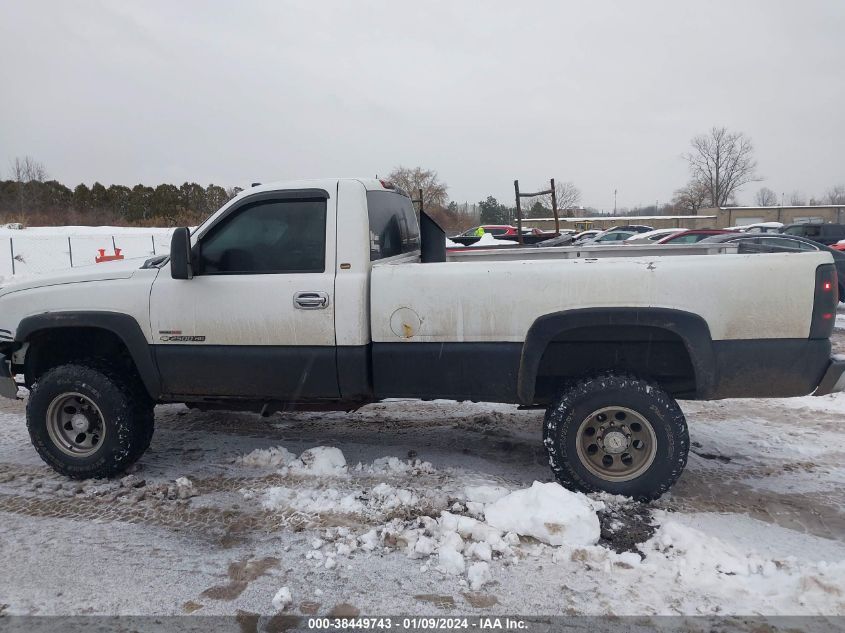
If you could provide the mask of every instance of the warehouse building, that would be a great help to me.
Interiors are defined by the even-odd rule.
[[[561,229],[583,230],[588,229],[602,229],[629,224],[641,224],[659,228],[725,228],[765,222],[780,222],[784,224],[801,223],[845,223],[845,205],[802,205],[804,206],[750,207],[723,207],[702,209],[694,215],[605,216],[591,217],[560,217]],[[523,226],[545,230],[554,230],[555,224],[554,217],[523,219]]]
[[[721,228],[765,222],[780,222],[784,224],[803,223],[845,223],[845,205],[805,205],[801,206],[739,207],[726,207],[702,209],[700,213],[706,215],[714,215],[718,218],[715,228]]]

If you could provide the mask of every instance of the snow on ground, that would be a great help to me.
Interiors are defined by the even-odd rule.
[[[391,613],[428,614],[845,614],[845,484],[840,467],[845,451],[844,394],[815,399],[684,402],[693,446],[688,468],[670,495],[648,506],[613,496],[572,493],[552,482],[540,441],[542,413],[503,405],[398,400],[368,406],[355,413],[295,413],[266,418],[231,412],[201,412],[178,405],[158,406],[153,445],[130,476],[114,481],[71,482],[52,473],[30,447],[24,424],[22,403],[0,402],[0,541],[5,574],[0,575],[0,613],[232,614],[238,612],[269,614]]]
[[[109,255],[113,254],[115,248],[121,249],[124,258],[147,258],[157,254],[165,254],[169,252],[170,237],[173,229],[165,228],[98,226],[59,226],[55,227],[33,227],[21,229],[0,228],[0,282],[13,276],[18,277],[52,272],[95,263],[99,248]]]

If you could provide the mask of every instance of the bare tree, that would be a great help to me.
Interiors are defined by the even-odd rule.
[[[826,204],[837,205],[841,205],[845,204],[845,185],[837,185],[828,190],[825,195]]]
[[[703,183],[696,180],[691,180],[688,184],[674,192],[672,203],[675,207],[693,214],[697,214],[699,209],[703,207],[708,203],[710,194],[708,187]]]
[[[25,183],[33,181],[44,182],[48,176],[44,165],[28,155],[23,157],[17,157],[13,160],[10,160],[10,167],[12,174],[13,180],[19,183]]]
[[[572,182],[559,182],[555,181],[555,192],[557,207],[563,217],[573,217],[573,209],[577,207],[581,197],[581,192]],[[552,208],[552,202],[551,195],[547,194],[540,198],[543,206],[551,210]],[[548,185],[542,185],[538,190],[544,190],[548,189]]]
[[[445,208],[448,204],[447,184],[439,180],[436,171],[424,169],[420,167],[410,168],[400,166],[393,169],[388,176],[388,180],[409,194],[412,198],[416,199],[421,188],[424,208]]]
[[[790,194],[788,199],[788,203],[793,206],[805,206],[807,203],[807,199],[804,193],[800,191],[796,190]]]
[[[756,173],[757,164],[753,156],[753,143],[742,133],[731,133],[724,127],[713,127],[709,133],[694,137],[691,142],[692,150],[683,156],[688,162],[692,180],[707,187],[709,205],[715,207],[725,206],[740,188],[749,183],[760,180]]]
[[[771,189],[763,186],[755,195],[755,200],[757,205],[765,207],[772,206],[776,206],[778,202],[777,194]]]
[[[10,166],[12,179],[16,182],[18,191],[19,211],[23,216],[25,204],[24,184],[34,181],[39,182],[44,182],[47,177],[47,172],[43,164],[28,156],[18,157],[10,161]]]

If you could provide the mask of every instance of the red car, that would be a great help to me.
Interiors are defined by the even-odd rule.
[[[689,244],[698,242],[714,235],[733,233],[736,231],[713,229],[693,229],[670,235],[658,241],[657,244]]]

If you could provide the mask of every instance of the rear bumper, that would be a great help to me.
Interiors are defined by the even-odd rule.
[[[826,395],[845,390],[845,356],[833,356],[827,369],[814,394],[818,396]]]
[[[12,399],[17,399],[18,388],[10,372],[10,363],[6,356],[0,354],[0,396]]]

